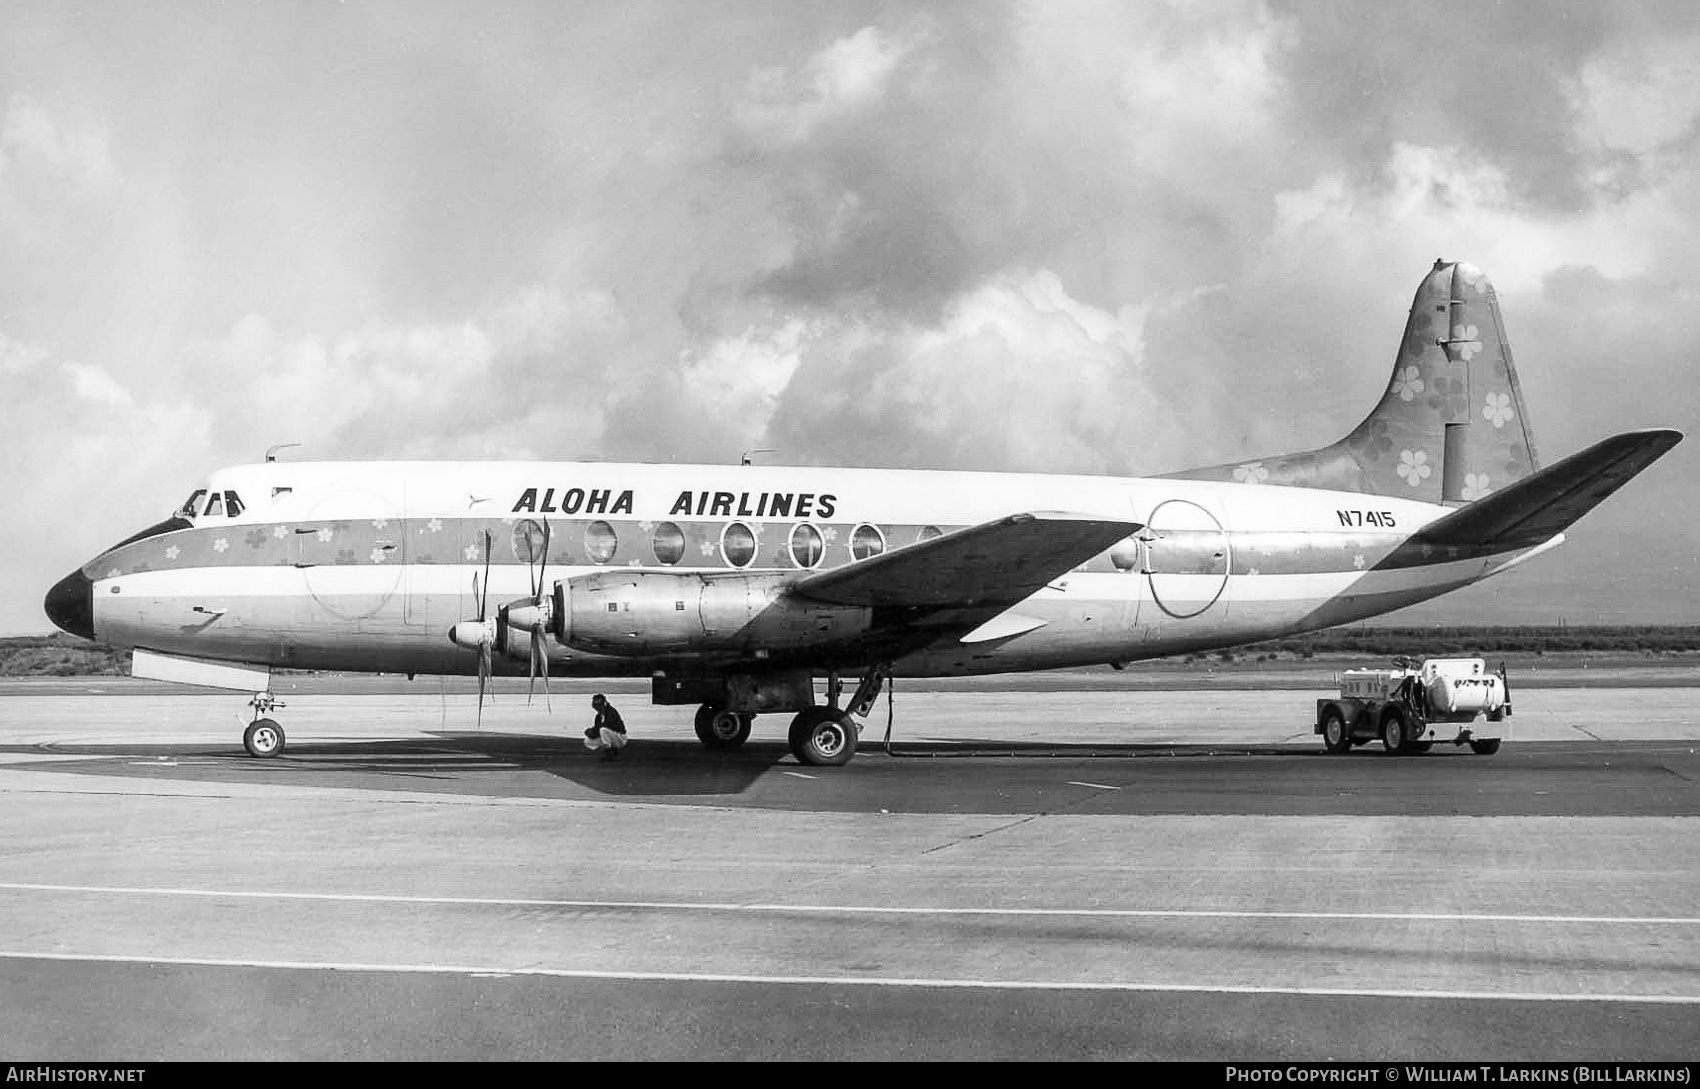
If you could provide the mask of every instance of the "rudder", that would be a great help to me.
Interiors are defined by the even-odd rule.
[[[1464,503],[1532,474],[1539,465],[1494,288],[1481,271],[1468,264],[1438,261],[1417,290],[1387,390],[1372,412],[1342,440],[1317,450],[1170,474],[1172,478],[1233,480],[1401,496],[1434,503]]]

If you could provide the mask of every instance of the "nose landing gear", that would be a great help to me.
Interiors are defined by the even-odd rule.
[[[243,734],[243,746],[250,756],[262,758],[275,756],[283,751],[286,741],[284,730],[269,714],[274,708],[287,706],[270,691],[255,693],[248,705],[254,709],[254,718]]]

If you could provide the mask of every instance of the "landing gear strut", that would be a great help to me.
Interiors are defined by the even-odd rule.
[[[244,732],[243,739],[244,748],[251,757],[272,757],[282,752],[285,746],[285,732],[278,722],[267,716],[275,708],[285,706],[273,693],[268,691],[255,694],[248,704],[254,709],[254,718]]]

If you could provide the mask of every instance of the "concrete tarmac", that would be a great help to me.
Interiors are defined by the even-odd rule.
[[[889,755],[882,700],[849,767],[803,768],[786,752],[776,715],[737,753],[702,751],[681,708],[657,708],[611,685],[634,736],[624,760],[605,764],[581,747],[588,689],[553,692],[554,715],[504,689],[476,729],[474,699],[460,692],[297,695],[278,716],[290,734],[283,756],[255,761],[240,752],[241,697],[178,695],[119,682],[0,689],[0,1055],[33,1059],[735,1059],[1694,1060],[1700,1053],[1700,689],[1592,688],[1518,692],[1512,739],[1492,758],[1442,747],[1424,756],[1385,757],[1377,744],[1330,758],[1308,730],[1317,692],[898,692]]]

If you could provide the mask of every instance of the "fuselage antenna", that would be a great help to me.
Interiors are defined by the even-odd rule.
[[[297,442],[284,443],[276,444],[268,448],[265,455],[265,461],[268,463],[276,462],[278,451],[285,448],[297,447],[303,444]]]
[[[757,454],[777,452],[770,448],[757,448],[744,451],[741,456],[741,465],[745,466],[749,466],[753,464],[753,455]]]

